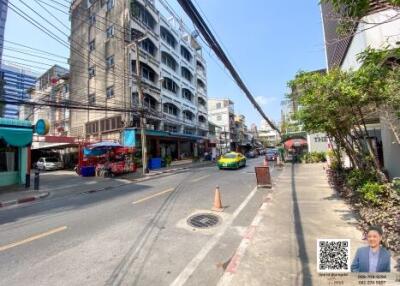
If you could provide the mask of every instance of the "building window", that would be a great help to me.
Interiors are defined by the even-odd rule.
[[[191,62],[192,58],[192,56],[189,50],[185,47],[181,45],[181,55],[189,62]]]
[[[114,25],[111,25],[107,28],[106,33],[107,38],[112,38],[114,35]]]
[[[90,135],[93,134],[98,134],[99,130],[99,121],[94,121],[96,122],[90,122],[86,123],[86,134]]]
[[[146,64],[141,62],[140,65],[141,73],[141,77],[154,83],[156,82],[156,74],[152,68]],[[132,71],[135,75],[136,73],[136,61],[132,61],[132,67],[131,65]]]
[[[89,25],[91,26],[95,24],[96,22],[96,15],[95,14],[91,14],[89,17]]]
[[[90,94],[89,93],[88,99],[88,103],[91,107],[92,106],[96,104],[96,97],[94,93]]]
[[[176,94],[178,91],[178,85],[171,79],[167,77],[165,77],[162,84],[163,88],[172,92]]]
[[[157,49],[153,42],[149,39],[148,38],[144,40],[140,43],[141,48],[148,53],[154,57],[156,56],[156,53]]]
[[[221,109],[221,103],[216,103],[216,109]]]
[[[88,73],[90,79],[91,78],[95,76],[95,67],[91,67],[88,69]]]
[[[107,86],[106,93],[106,98],[109,99],[113,97],[114,97],[114,87],[112,86],[108,87]]]
[[[95,40],[93,40],[89,42],[89,46],[88,49],[89,47],[89,52],[91,52],[95,50]]]
[[[144,64],[142,64],[142,78],[146,79],[152,82],[155,82],[155,72],[148,66]]]
[[[169,54],[163,51],[161,55],[161,59],[163,64],[164,64],[173,70],[176,71],[177,63],[173,57]]]
[[[156,23],[156,21],[148,10],[138,2],[137,1],[133,1],[132,0],[131,5],[132,16],[138,20],[143,24],[152,30],[154,30]]]
[[[199,122],[201,123],[205,123],[206,122],[206,118],[202,115],[200,115],[199,118]]]
[[[106,58],[106,68],[108,69],[114,66],[114,57],[113,55]]]
[[[217,121],[221,121],[222,120],[222,116],[220,115],[217,116]]]
[[[204,73],[205,71],[205,69],[203,65],[200,61],[197,61],[196,64],[197,69]]]
[[[193,113],[187,110],[186,110],[182,112],[183,116],[183,119],[186,120],[193,121],[194,115]]]
[[[156,110],[157,102],[153,97],[147,94],[144,94],[144,106],[150,109],[155,110]]]
[[[191,91],[185,88],[183,88],[182,91],[182,97],[191,102],[193,101],[193,95]]]
[[[114,6],[114,0],[107,0],[107,4],[106,2],[107,6],[107,11],[110,11]]]
[[[165,103],[163,107],[163,111],[166,113],[174,116],[178,116],[178,108],[174,105],[169,103]]]
[[[160,30],[161,32],[161,38],[170,46],[175,49],[177,42],[175,38],[165,27],[161,26]]]
[[[190,71],[185,67],[181,67],[181,71],[182,77],[183,77],[190,82],[192,81],[192,77],[193,77]]]
[[[205,91],[206,87],[205,89],[205,84],[202,80],[198,79],[197,80],[197,86],[201,89]]]
[[[198,104],[204,106],[206,106],[206,102],[202,97],[198,97]]]

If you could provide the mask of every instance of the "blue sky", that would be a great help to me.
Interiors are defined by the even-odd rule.
[[[325,59],[323,45],[323,37],[319,6],[317,0],[287,1],[253,0],[249,1],[209,0],[194,0],[195,5],[201,8],[223,46],[248,87],[257,99],[268,116],[277,121],[280,119],[280,103],[287,91],[286,82],[291,79],[300,70],[313,70],[325,67]],[[259,125],[261,118],[224,69],[214,54],[206,46],[204,53],[208,66],[208,96],[215,98],[231,98],[235,103],[235,111],[245,115],[248,126],[252,123]],[[22,19],[9,9],[6,27],[5,39],[68,57],[68,49]],[[56,23],[61,30],[68,34],[68,29],[63,27],[52,18],[40,6],[34,6],[34,0],[23,0],[50,21]],[[45,22],[27,8],[18,0],[9,0],[13,3],[48,26]],[[38,61],[38,59],[6,50],[5,55],[19,57],[29,60]],[[51,9],[59,20],[69,25],[68,16]],[[11,61],[20,62],[45,69],[46,65],[29,62],[7,57]],[[179,14],[184,15],[176,0],[167,0]],[[51,60],[39,59],[43,63],[52,64]],[[193,27],[186,17],[182,16],[188,26]],[[60,64],[66,60],[59,58],[53,58]],[[65,38],[60,31],[53,30],[61,37]],[[5,47],[16,47],[5,42]],[[57,6],[61,9],[68,11],[65,7]],[[59,0],[60,4],[68,1]],[[43,0],[51,4],[50,0]]]

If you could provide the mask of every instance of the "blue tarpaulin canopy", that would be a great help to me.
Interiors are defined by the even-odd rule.
[[[122,145],[116,142],[106,141],[102,141],[104,142],[100,142],[92,144],[87,147],[89,149],[96,149],[98,148],[103,149],[101,148],[107,149],[117,147],[122,147]]]
[[[119,147],[123,147],[122,145],[116,142],[112,142],[106,141],[105,142],[101,142],[93,144],[90,145],[83,149],[85,150],[83,151],[85,156],[98,156],[104,154],[109,150],[113,148]]]

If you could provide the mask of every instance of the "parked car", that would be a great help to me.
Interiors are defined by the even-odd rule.
[[[217,163],[219,169],[237,169],[246,165],[246,157],[241,154],[242,153],[233,152],[229,152],[220,157],[220,158]]]
[[[265,156],[266,160],[271,161],[275,161],[277,160],[277,156],[278,156],[276,152],[272,150],[269,150],[267,151]]]
[[[248,152],[244,155],[248,158],[256,158],[257,154],[256,155],[255,151],[250,151]]]
[[[54,170],[63,169],[64,165],[63,162],[59,159],[55,157],[40,157],[36,164],[36,168],[40,170]]]

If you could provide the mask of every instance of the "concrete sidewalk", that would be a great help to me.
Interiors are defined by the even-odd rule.
[[[239,247],[228,265],[218,285],[229,285],[234,286],[245,285],[249,286],[262,285],[274,286],[295,285],[315,286],[324,285],[358,285],[357,274],[350,273],[344,277],[325,277],[317,273],[317,239],[351,239],[351,260],[353,259],[356,249],[365,244],[362,233],[357,227],[357,220],[349,207],[342,199],[338,198],[328,185],[323,164],[301,164],[293,165],[287,164],[275,183],[272,192],[266,196],[265,200],[253,222],[248,229]],[[395,285],[393,274],[385,285]],[[394,272],[394,260],[392,260],[392,267]]]
[[[207,162],[199,162],[195,163],[187,163],[151,171],[143,176],[141,168],[137,172],[123,175],[112,178],[94,177],[83,177],[79,176],[73,171],[64,170],[44,172],[40,172],[40,187],[39,191],[34,191],[34,172],[31,173],[31,187],[27,189],[22,185],[6,187],[0,187],[0,208],[23,203],[31,202],[35,200],[47,198],[56,198],[90,192],[96,192],[104,190],[108,190],[125,185],[148,180],[162,176],[165,176],[193,168],[211,166],[215,163]]]

